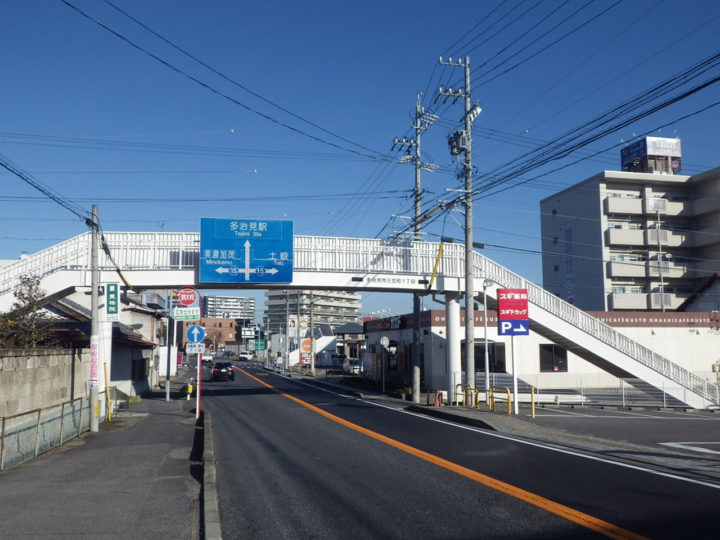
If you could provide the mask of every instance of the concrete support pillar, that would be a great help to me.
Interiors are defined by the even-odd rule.
[[[445,304],[446,308],[446,361],[448,377],[448,399],[451,404],[455,401],[455,385],[462,383],[461,364],[461,346],[462,334],[460,324],[460,316],[459,293],[445,293],[446,300]]]

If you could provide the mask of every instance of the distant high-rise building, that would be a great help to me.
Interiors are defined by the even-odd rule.
[[[245,320],[250,323],[254,323],[255,315],[255,299],[250,297],[222,296],[208,296],[202,296],[202,316],[210,318],[228,318]]]
[[[361,322],[360,308],[361,308],[359,293],[341,291],[303,290],[266,290],[265,314],[267,330],[272,333],[285,333],[288,325],[287,317],[302,319],[308,321],[312,314],[313,326],[327,325],[334,328],[353,322],[357,323]]]

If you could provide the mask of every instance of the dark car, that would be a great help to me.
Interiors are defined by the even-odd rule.
[[[239,358],[238,354],[232,351],[223,351],[220,356],[222,360],[232,361],[235,360],[235,361],[239,360]]]
[[[213,366],[212,371],[212,381],[223,380],[234,380],[234,369],[231,363],[226,361],[216,361]]]

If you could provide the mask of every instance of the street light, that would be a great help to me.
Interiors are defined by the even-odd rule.
[[[494,281],[486,278],[483,282],[483,306],[484,314],[483,318],[484,322],[484,353],[485,375],[485,398],[486,406],[489,402],[489,391],[490,387],[489,382],[489,358],[488,341],[487,308],[486,289],[494,284]]]

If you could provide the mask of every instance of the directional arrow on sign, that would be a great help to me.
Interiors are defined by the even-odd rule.
[[[500,320],[498,328],[498,335],[529,335],[529,320]]]
[[[189,327],[186,333],[187,338],[189,342],[194,343],[199,343],[203,341],[205,337],[205,330],[202,326],[194,325]]]
[[[220,275],[225,274],[237,275],[241,274],[245,276],[245,281],[250,281],[250,274],[262,275],[267,274],[274,275],[280,271],[276,268],[265,269],[264,267],[250,268],[251,250],[251,242],[247,239],[244,244],[245,257],[244,259],[245,263],[244,268],[234,266],[230,267],[219,267],[214,271]]]

